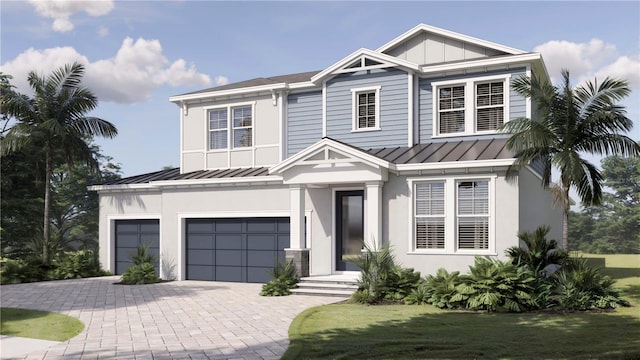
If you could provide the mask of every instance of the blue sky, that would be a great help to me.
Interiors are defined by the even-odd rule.
[[[569,68],[575,82],[609,75],[626,78],[632,85],[633,93],[625,102],[629,117],[637,124],[630,136],[640,138],[640,1],[616,2],[426,2],[229,2],[207,1],[53,1],[1,1],[0,71],[14,76],[13,82],[20,91],[27,93],[26,75],[31,69],[45,74],[68,62],[79,60],[87,65],[86,83],[100,98],[99,108],[92,114],[113,122],[119,129],[119,137],[111,140],[96,139],[103,152],[121,164],[125,176],[154,171],[168,165],[179,166],[179,114],[177,106],[168,101],[169,96],[247,79],[324,69],[361,47],[375,49],[420,23],[424,23],[523,50],[541,52],[552,77],[558,77],[560,68]]]

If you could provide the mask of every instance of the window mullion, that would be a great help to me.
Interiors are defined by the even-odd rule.
[[[475,102],[476,94],[476,90],[473,81],[467,81],[465,85],[465,107],[467,110],[465,113],[465,129],[464,133],[467,134],[472,133],[476,131],[475,125],[476,111]]]
[[[452,179],[448,179],[445,183],[445,251],[452,254],[455,250],[456,232],[456,208],[455,203],[457,196],[455,186],[455,181]]]

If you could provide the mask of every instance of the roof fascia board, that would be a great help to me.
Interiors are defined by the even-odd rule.
[[[158,190],[162,187],[189,187],[193,186],[220,185],[249,184],[248,183],[282,183],[282,177],[275,175],[268,175],[266,176],[261,176],[242,178],[225,178],[203,179],[166,180],[153,181],[142,184],[101,185],[94,185],[87,188],[91,191],[115,191],[113,192],[130,190],[153,189]]]
[[[526,53],[528,54],[515,55],[504,58],[486,58],[468,61],[460,63],[460,62],[450,64],[428,65],[422,66],[421,71],[422,74],[426,74],[439,72],[456,71],[472,68],[502,65],[509,65],[517,63],[521,63],[539,61],[542,59],[540,53]]]
[[[484,40],[455,32],[432,26],[424,24],[420,24],[385,44],[376,50],[378,52],[384,52],[390,49],[406,40],[422,31],[431,32],[443,36],[485,47],[512,54],[522,54],[527,52],[521,50]]]
[[[459,168],[469,168],[492,167],[511,166],[515,160],[513,157],[508,159],[479,160],[469,161],[461,161],[443,162],[427,163],[405,164],[397,164],[390,170],[403,171],[430,170],[439,170]]]
[[[135,190],[152,189],[156,188],[148,183],[144,183],[142,184],[129,184],[107,185],[94,185],[86,187],[90,191],[118,191]]]
[[[336,71],[362,56],[366,56],[378,61],[385,63],[389,63],[390,66],[400,66],[407,69],[415,71],[419,71],[419,65],[395,57],[370,50],[365,48],[361,48],[325,69],[312,77],[310,82],[317,83],[332,75]]]
[[[269,84],[265,85],[232,89],[217,91],[212,91],[194,94],[181,95],[169,97],[169,102],[178,102],[182,101],[195,100],[205,98],[232,95],[265,91],[283,90],[289,88],[288,83],[278,83],[276,84]]]

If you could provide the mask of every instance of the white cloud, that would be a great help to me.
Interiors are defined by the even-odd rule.
[[[633,87],[640,86],[640,62],[638,57],[620,56],[617,52],[615,44],[606,43],[599,39],[593,39],[586,43],[578,43],[562,40],[553,40],[535,47],[534,51],[542,54],[548,71],[554,83],[558,83],[561,78],[560,73],[562,69],[569,69],[573,85],[587,80],[591,80],[595,77],[602,78],[608,76],[627,79]]]
[[[216,85],[220,86],[225,85],[229,83],[229,79],[225,76],[219,75],[221,76],[216,76],[214,80]]]
[[[28,0],[40,16],[53,19],[52,30],[59,32],[67,32],[73,30],[74,26],[69,19],[73,14],[80,12],[85,12],[91,16],[102,16],[107,14],[114,8],[114,4],[113,0],[49,0],[45,1],[41,0]]]
[[[101,37],[106,37],[109,33],[109,29],[107,27],[103,26],[101,26],[98,30],[98,35]]]
[[[65,64],[75,61],[85,64],[86,69],[83,85],[91,89],[101,101],[107,101],[119,103],[132,103],[144,101],[150,98],[153,90],[163,85],[178,86],[209,86],[212,82],[208,75],[198,72],[195,66],[181,59],[171,62],[163,55],[160,41],[140,38],[136,40],[126,37],[114,57],[93,62],[71,47],[60,47],[38,50],[31,48],[20,54],[14,59],[3,64],[1,71],[13,76],[12,83],[21,92],[30,94],[31,92],[26,80],[28,72],[34,70],[42,74],[47,74]]]

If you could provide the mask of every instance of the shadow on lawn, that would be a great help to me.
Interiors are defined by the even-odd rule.
[[[339,329],[321,332],[314,332],[291,339],[291,344],[283,359],[346,359],[359,358],[376,359],[389,358],[400,359],[465,358],[581,358],[637,358],[640,353],[640,319],[630,316],[609,313],[549,314],[532,313],[524,314],[498,314],[455,312],[447,312],[413,317],[405,321],[393,320],[358,329]],[[376,311],[376,307],[371,307],[371,311]]]
[[[604,274],[609,276],[613,279],[616,280],[633,277],[640,277],[640,268],[615,268],[609,267],[602,270]]]

